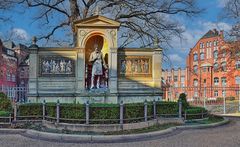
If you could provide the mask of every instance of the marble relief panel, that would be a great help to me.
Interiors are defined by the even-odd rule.
[[[152,57],[150,56],[121,56],[118,63],[119,63],[118,69],[120,76],[151,76],[152,74]]]
[[[71,59],[66,57],[56,56],[41,56],[40,59],[39,66],[40,72],[40,76],[74,76],[75,74],[75,64],[74,60]]]

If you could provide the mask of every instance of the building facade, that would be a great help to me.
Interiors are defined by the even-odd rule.
[[[17,79],[16,81],[17,73],[17,57],[15,51],[9,48],[6,48],[3,44],[1,40],[0,41],[0,86],[9,87],[15,87],[17,84]]]
[[[170,101],[174,100],[178,97],[180,93],[185,93],[186,81],[186,69],[185,69],[177,68],[179,69],[163,70],[162,73],[163,84],[162,82],[163,87],[163,91],[164,91],[163,95],[163,99],[170,100]]]
[[[240,65],[239,52],[235,52],[233,46],[229,43],[224,40],[223,31],[218,31],[215,29],[209,31],[200,39],[199,39],[195,46],[191,48],[189,53],[186,59],[185,86],[184,88],[175,86],[174,83],[181,83],[181,80],[176,78],[171,81],[170,84],[173,87],[175,92],[171,92],[171,89],[164,93],[169,93],[173,94],[177,92],[177,93],[181,93],[183,91],[188,95],[188,99],[201,99],[205,97],[215,99],[219,97],[238,97],[239,88],[240,80]],[[171,78],[174,78],[174,70],[169,73],[172,75]],[[164,80],[167,81],[168,77],[164,76]]]

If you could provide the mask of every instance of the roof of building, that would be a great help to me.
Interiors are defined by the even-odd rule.
[[[215,37],[219,35],[219,32],[215,29],[211,30],[210,30],[201,38],[203,39],[204,38],[208,38]]]

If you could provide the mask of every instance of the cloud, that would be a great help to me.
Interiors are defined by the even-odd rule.
[[[184,59],[177,54],[171,54],[170,53],[169,58],[171,61],[172,62],[178,62],[179,63],[184,61]]]
[[[218,0],[217,3],[218,1],[218,5],[217,6],[221,8],[225,7],[225,5],[231,0]]]
[[[212,23],[214,22],[204,22],[202,26],[208,30],[211,29],[215,28],[219,30],[229,31],[231,29],[231,25],[224,22]]]
[[[29,39],[29,35],[28,34],[24,29],[18,28],[13,28],[11,31],[12,38],[19,40],[22,40],[27,41]]]

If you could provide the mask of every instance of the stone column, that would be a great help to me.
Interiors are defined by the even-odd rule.
[[[117,76],[117,57],[118,59],[117,54],[117,48],[110,48],[109,63],[109,85],[110,93],[115,94],[117,94],[117,79],[118,81]]]
[[[85,70],[84,49],[82,48],[77,48],[77,55],[76,68],[75,73],[76,71],[76,93],[83,93],[85,89]]]
[[[152,72],[153,80],[153,85],[156,90],[156,92],[160,92],[161,84],[162,67],[162,49],[155,49],[153,55],[153,61],[152,66],[153,64],[152,70],[153,74]]]
[[[38,94],[38,78],[37,80],[38,76],[37,77],[39,68],[38,63],[38,47],[35,43],[35,41],[29,48],[30,53],[29,58],[30,63],[29,68],[29,89],[28,98],[31,102],[35,102],[39,101],[37,100]]]

